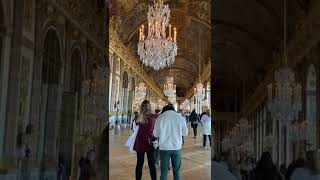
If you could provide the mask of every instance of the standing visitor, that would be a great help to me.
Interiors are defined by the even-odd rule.
[[[320,151],[308,151],[306,155],[306,161],[304,166],[302,167],[296,168],[292,174],[290,180],[320,180]]]
[[[292,173],[294,172],[296,168],[299,168],[304,166],[305,164],[305,154],[301,152],[299,155],[299,157],[291,163],[289,165],[286,172],[285,176],[285,180],[290,180],[291,178]]]
[[[155,137],[159,138],[159,144],[161,164],[161,173],[160,180],[167,180],[168,169],[170,160],[171,159],[173,171],[174,180],[181,180],[181,174],[180,167],[181,169],[182,150],[181,152],[182,144],[182,136],[188,136],[188,129],[185,121],[181,114],[177,113],[174,108],[172,104],[170,104],[163,108],[163,113],[159,117],[159,118],[156,122],[155,127],[153,132]]]
[[[63,159],[60,157],[58,163],[58,172],[57,179],[60,180],[65,180],[67,179],[66,176],[65,168]]]
[[[261,157],[257,165],[255,172],[255,180],[281,180],[281,176],[277,169],[272,160],[272,158],[269,152],[264,152]]]
[[[87,152],[87,154],[85,158],[83,157],[82,156],[79,162],[80,170],[80,176],[79,180],[93,180],[91,179],[95,176],[95,172],[93,168],[92,163],[94,156],[94,150],[89,150],[89,152]]]
[[[160,151],[158,146],[155,151],[156,151],[155,155],[156,153],[156,159],[155,157],[156,160],[155,165],[158,166],[159,165],[160,157]],[[161,110],[157,109],[155,111],[156,114],[160,114],[161,112]]]
[[[210,109],[207,109],[203,115],[201,117],[201,121],[200,121],[202,125],[203,141],[203,148],[206,149],[207,149],[206,144],[207,140],[207,136],[208,137],[210,145],[211,148],[211,120]]]
[[[199,120],[199,118],[196,112],[195,113],[195,108],[191,113],[190,117],[189,118],[191,122],[191,126],[193,129],[194,135],[194,139],[196,139],[197,133],[197,128]]]
[[[157,119],[159,115],[157,114],[152,114],[151,111],[151,105],[149,101],[148,100],[144,100],[141,105],[140,107],[140,111],[139,116],[137,123],[139,126],[138,134],[137,134],[134,146],[134,149],[137,153],[137,163],[135,172],[136,178],[136,180],[141,180],[142,176],[142,172],[144,161],[144,156],[145,152],[147,154],[149,170],[150,174],[152,180],[156,180],[157,179],[155,163],[155,150],[153,146],[154,137],[152,132],[153,132],[154,127],[156,120]]]

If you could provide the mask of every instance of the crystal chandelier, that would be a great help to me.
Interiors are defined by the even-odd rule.
[[[190,110],[190,103],[188,99],[186,99],[181,103],[180,108],[180,109],[186,111]]]
[[[140,29],[138,48],[138,54],[142,62],[147,66],[149,66],[157,70],[161,69],[174,63],[178,48],[176,43],[177,31],[174,27],[173,34],[172,38],[172,29],[169,23],[170,16],[170,12],[169,5],[164,5],[162,0],[158,0],[158,2],[155,2],[153,6],[149,6],[149,9],[147,18],[148,22],[148,33],[146,39],[144,33],[144,24]],[[166,28],[168,27],[169,36],[166,35]]]
[[[169,96],[168,95],[168,100],[170,103],[175,104],[176,102],[176,94],[173,95]]]
[[[174,84],[174,80],[173,76],[168,76],[167,75],[166,80],[164,84],[164,88],[163,93],[164,91],[165,96],[172,96],[176,94],[176,85]]]
[[[146,94],[146,88],[144,83],[142,82],[140,82],[136,87],[135,92],[136,90],[135,94],[137,98],[137,99],[141,100],[145,98]]]
[[[198,83],[197,83],[195,88],[194,89],[194,94],[196,99],[200,101],[202,101],[204,99],[205,95],[205,88],[204,88],[202,83],[200,82]]]
[[[285,64],[283,68],[281,68],[275,72],[275,84],[268,84],[268,108],[271,113],[272,118],[280,121],[283,125],[287,125],[294,120],[298,118],[299,113],[302,109],[301,94],[301,85],[295,82],[295,76],[293,70],[288,66],[287,61],[286,40],[287,42],[286,19],[286,0],[284,0],[284,58]]]

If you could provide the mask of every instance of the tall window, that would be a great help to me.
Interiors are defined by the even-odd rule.
[[[44,41],[44,55],[42,67],[42,83],[54,84],[58,84],[60,79],[60,71],[62,64],[62,63],[60,59],[60,50],[59,41],[56,33],[54,30],[50,29],[47,33],[47,34]]]
[[[72,92],[76,92],[80,93],[81,87],[82,73],[81,61],[81,57],[80,53],[78,49],[75,49],[72,54],[71,59],[71,73],[70,88]]]
[[[317,106],[316,101],[316,72],[315,68],[313,64],[311,64],[308,69],[307,75],[306,94],[306,120],[312,123],[316,123],[316,110]],[[316,145],[316,132],[312,132],[313,135],[310,137],[311,145]],[[314,147],[309,147],[312,148],[316,148]]]

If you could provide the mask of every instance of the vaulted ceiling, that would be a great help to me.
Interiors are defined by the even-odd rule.
[[[213,72],[215,79],[213,87],[215,91],[215,106],[218,111],[234,111],[236,100],[239,109],[239,105],[245,98],[251,94],[263,78],[267,71],[274,62],[273,54],[282,50],[281,41],[283,38],[283,0],[215,0],[213,4],[213,54],[214,59]],[[288,33],[289,43],[298,22],[305,16],[308,11],[308,6],[309,0],[287,0],[288,8]]]
[[[170,70],[167,68],[157,71],[150,68],[146,68],[147,72],[154,78],[158,85],[162,86],[166,76],[171,72],[175,79],[175,82],[177,86],[177,96],[184,96],[189,89],[194,85],[199,73],[199,63],[202,70],[206,63],[210,60],[212,48],[211,35],[211,0],[165,0],[165,4],[169,4],[171,12],[171,18],[170,23],[177,28],[178,33],[177,37],[178,53],[175,63],[171,66]],[[139,32],[139,28],[146,22],[148,6],[153,4],[153,0],[113,0],[111,3],[111,16],[116,16],[119,25],[118,28],[118,33],[124,44],[128,46],[137,57],[138,60],[137,47]]]

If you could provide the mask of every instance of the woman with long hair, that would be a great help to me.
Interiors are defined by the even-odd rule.
[[[140,108],[139,116],[137,120],[137,123],[139,126],[138,134],[137,135],[134,146],[134,149],[137,153],[137,159],[136,172],[135,170],[136,176],[136,180],[141,180],[142,176],[142,172],[144,161],[144,155],[146,152],[147,156],[150,175],[152,180],[156,180],[157,179],[155,163],[155,150],[153,146],[152,141],[154,141],[155,137],[153,136],[153,132],[156,119],[158,118],[158,114],[152,114],[151,111],[151,105],[149,101],[148,100],[144,100],[141,105]]]
[[[272,160],[272,158],[269,152],[264,152],[261,157],[257,165],[255,172],[255,180],[281,180],[281,176],[279,172],[274,164]]]

